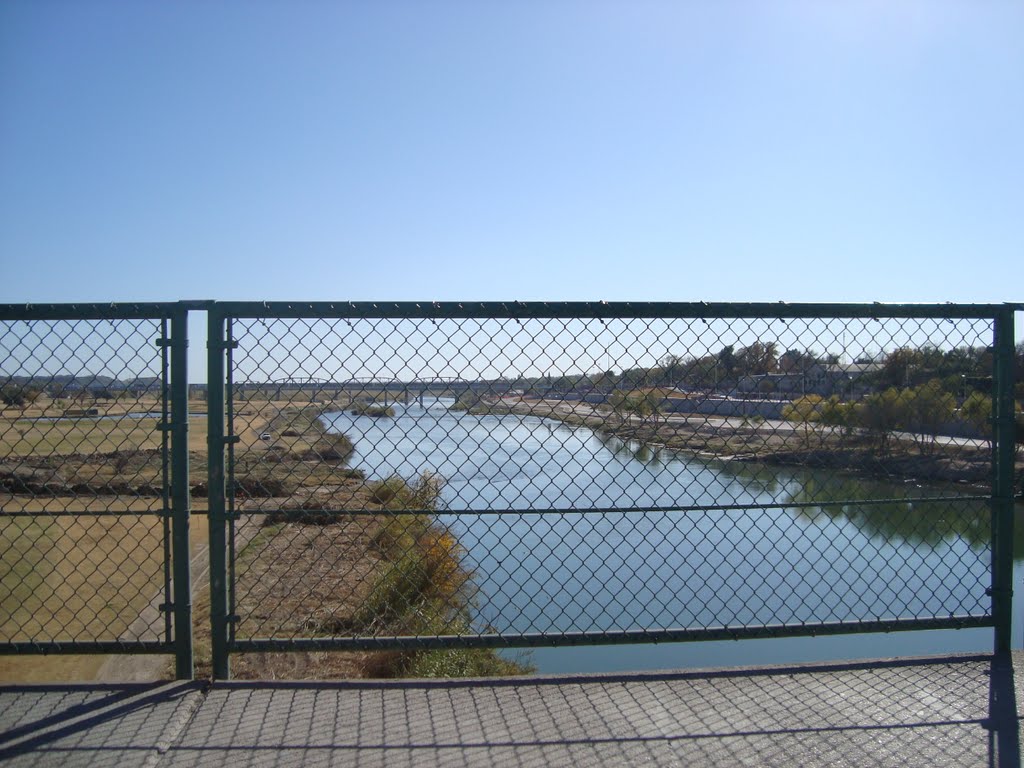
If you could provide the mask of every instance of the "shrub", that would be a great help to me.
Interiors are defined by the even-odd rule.
[[[810,394],[797,399],[783,407],[781,413],[783,419],[794,422],[803,424],[803,430],[804,444],[808,446],[812,422],[821,421],[821,408],[824,398],[815,394]]]
[[[954,395],[944,390],[939,380],[932,380],[924,384],[902,391],[899,401],[900,407],[897,423],[900,428],[910,432],[921,453],[926,455],[934,450],[935,440],[939,431],[953,416],[956,404]]]
[[[369,484],[370,495],[373,502],[391,510],[435,510],[444,484],[443,478],[433,473],[425,472],[415,482],[410,483],[400,476],[396,475]]]
[[[352,404],[351,415],[361,415],[371,417],[395,417],[395,411],[392,406],[373,403],[358,402]]]
[[[891,434],[896,428],[902,412],[902,408],[900,391],[893,386],[883,391],[872,394],[859,405],[854,412],[855,423],[863,429],[873,441],[877,450],[884,455],[889,452]]]

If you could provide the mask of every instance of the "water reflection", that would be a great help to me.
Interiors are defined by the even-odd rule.
[[[735,462],[715,462],[717,470],[778,497],[780,484],[786,489],[779,502],[793,504],[792,513],[813,522],[826,518],[832,520],[845,519],[873,538],[904,542],[917,546],[934,547],[953,540],[962,540],[975,549],[988,549],[991,535],[991,515],[988,501],[961,497],[978,493],[960,494],[954,489],[923,485],[911,482],[898,484],[817,470],[804,470]],[[1024,557],[1024,537],[1022,509],[1018,504],[1017,517],[1021,519],[1015,527],[1014,546],[1015,557]]]
[[[650,464],[659,465],[664,463],[663,453],[667,454],[670,452],[665,452],[654,449],[639,441],[631,440],[623,440],[611,434],[594,432],[595,438],[604,448],[619,459],[627,460],[631,459],[642,464]]]
[[[850,477],[826,470],[794,469],[730,461],[698,460],[591,431],[531,417],[468,415],[431,404],[399,409],[395,419],[374,419],[346,414],[331,415],[330,426],[354,438],[360,466],[373,478],[398,473],[411,478],[428,469],[446,477],[443,521],[460,537],[481,591],[479,623],[504,631],[549,632],[833,621],[958,614],[985,615],[988,611],[990,514],[985,501],[938,498],[954,494],[947,489]],[[594,669],[639,668],[636,647],[585,651],[596,659]],[[699,507],[696,511],[586,515],[572,510],[588,507],[641,507]],[[871,656],[889,652],[887,636],[862,636],[856,647]],[[566,671],[558,652],[537,652],[542,671]],[[1015,556],[1024,555],[1024,526],[1017,524]],[[487,514],[492,509],[520,510],[519,514]],[[715,509],[721,504],[749,506],[741,510]],[[535,514],[535,509],[562,509],[560,513]]]

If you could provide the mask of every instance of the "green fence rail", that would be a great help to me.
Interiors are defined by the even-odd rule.
[[[1014,305],[523,303],[306,303],[180,302],[169,304],[0,306],[0,653],[174,653],[178,677],[193,676],[193,602],[209,604],[209,617],[194,630],[211,638],[213,676],[229,677],[231,654],[278,651],[354,651],[331,674],[447,669],[447,651],[495,648],[746,638],[992,626],[996,651],[1010,648],[1013,516],[1019,434]],[[187,384],[188,318],[207,312],[206,383]],[[190,558],[209,548],[209,585],[191,581]],[[190,534],[190,516],[206,506],[209,520]]]

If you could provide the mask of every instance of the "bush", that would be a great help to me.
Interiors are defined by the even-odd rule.
[[[395,411],[393,407],[370,402],[371,403],[354,403],[350,411],[352,415],[361,415],[371,417],[395,417]]]
[[[435,510],[444,484],[443,478],[425,471],[414,483],[410,483],[400,476],[396,475],[369,484],[370,495],[373,502],[387,509],[394,510]]]
[[[325,461],[346,461],[354,451],[354,447],[351,441],[344,434],[331,439],[324,439],[320,441],[314,446],[314,450],[318,453],[321,459]]]
[[[866,398],[854,411],[854,417],[855,423],[866,431],[875,444],[877,450],[884,455],[889,452],[891,434],[896,428],[902,412],[902,408],[900,391],[893,386],[883,391],[875,393]]]
[[[810,394],[796,399],[782,408],[781,415],[784,420],[804,424],[803,434],[805,447],[809,444],[811,424],[821,420],[821,409],[824,398],[815,394]]]
[[[460,411],[471,412],[479,408],[484,405],[481,396],[472,390],[468,390],[460,395],[454,404],[450,405],[448,410],[453,411]]]
[[[4,405],[12,407],[24,407],[27,402],[25,395],[21,388],[13,385],[6,385],[0,391],[0,398]]]
[[[991,437],[992,431],[992,413],[993,405],[992,398],[987,394],[975,391],[971,393],[964,402],[960,410],[961,417],[977,430],[983,436],[987,438]]]
[[[852,432],[855,425],[856,415],[856,407],[854,403],[842,401],[837,395],[833,395],[823,402],[819,407],[820,422],[824,425],[839,429],[841,437],[848,437]]]
[[[900,408],[897,421],[898,427],[911,433],[912,437],[922,454],[930,453],[934,450],[935,440],[939,431],[953,416],[956,405],[955,396],[943,389],[939,380],[932,380],[922,385],[901,391],[899,402]]]

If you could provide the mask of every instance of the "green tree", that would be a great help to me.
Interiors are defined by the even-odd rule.
[[[855,424],[855,415],[856,407],[854,403],[843,401],[837,395],[833,395],[819,405],[820,420],[822,424],[835,428],[839,428],[841,436],[848,437],[851,433]]]
[[[639,406],[643,411],[642,419],[651,418],[655,426],[658,425],[663,403],[663,394],[660,390],[654,389],[650,389],[641,394]]]
[[[5,406],[22,408],[26,407],[28,400],[24,389],[14,384],[7,384],[0,389],[0,398]]]
[[[855,410],[855,423],[864,430],[873,443],[876,450],[883,455],[889,455],[892,432],[897,428],[902,410],[900,391],[893,386],[883,391],[875,393],[864,399]]]
[[[729,345],[722,348],[717,355],[718,361],[724,370],[726,377],[731,377],[736,366],[736,356],[734,352],[734,345]]]
[[[819,359],[809,350],[803,351],[794,348],[786,351],[779,357],[778,364],[779,371],[783,373],[805,373],[814,366],[819,363]]]
[[[992,437],[992,398],[983,393],[975,392],[964,402],[961,408],[961,414],[962,418],[977,429],[985,437],[991,441]],[[1019,456],[1024,446],[1024,409],[1020,403],[1015,403],[1015,428],[1014,432],[1015,456]]]
[[[902,348],[891,351],[886,357],[883,365],[882,376],[886,384],[892,387],[899,387],[904,386],[908,383],[915,356],[914,350],[907,348]]]
[[[932,453],[940,429],[952,419],[956,405],[955,396],[945,390],[939,380],[932,380],[922,385],[904,390],[899,398],[900,410],[897,423],[898,427],[910,432],[922,455]]]
[[[991,440],[992,430],[992,413],[993,405],[992,398],[986,394],[975,391],[966,399],[961,407],[960,412],[962,419],[977,429],[980,434]]]
[[[607,401],[619,418],[623,423],[628,416],[635,416],[645,423],[652,416],[655,424],[657,425],[662,403],[662,396],[659,390],[635,391],[627,393],[619,390],[614,391]]]
[[[669,386],[677,386],[680,382],[686,361],[683,357],[672,353],[667,353],[659,362],[663,372],[662,378],[664,383]]]
[[[616,390],[612,392],[607,401],[613,412],[619,419],[620,423],[624,422],[628,414],[631,412],[629,395],[625,392],[621,390]]]
[[[783,408],[781,414],[784,419],[803,425],[804,445],[810,445],[810,433],[812,429],[812,423],[821,421],[821,407],[824,399],[815,393],[798,398]]]
[[[735,355],[741,375],[755,375],[775,372],[777,367],[777,344],[773,342],[764,342],[757,341],[742,349]]]

